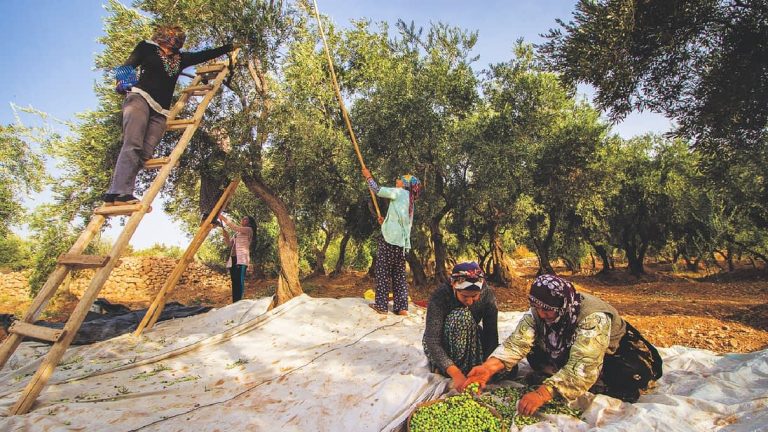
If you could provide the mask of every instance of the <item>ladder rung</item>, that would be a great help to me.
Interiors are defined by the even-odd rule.
[[[57,263],[61,265],[66,265],[79,268],[96,268],[103,267],[109,260],[109,256],[82,255],[78,254],[63,254],[59,256]]]
[[[201,85],[189,86],[183,89],[182,92],[187,93],[192,93],[196,95],[198,94],[196,93],[206,93],[214,88],[212,84],[204,84],[206,85]]]
[[[128,215],[133,213],[142,209],[142,205],[140,202],[139,204],[123,205],[103,206],[98,208],[93,212],[96,214],[106,216],[111,216]],[[152,210],[151,205],[147,211],[149,214]]]
[[[15,321],[8,330],[9,333],[51,342],[56,342],[64,336],[65,332],[63,329],[54,329],[36,325],[20,321]]]
[[[196,68],[196,74],[201,75],[210,73],[215,72],[219,72],[223,70],[227,65],[224,63],[213,63]]]
[[[163,157],[165,158],[160,158],[150,159],[144,162],[144,169],[157,169],[162,167],[166,164],[170,162],[170,158],[168,157]]]
[[[195,119],[179,119],[177,120],[168,120],[166,124],[167,124],[167,129],[171,130],[182,129],[186,128],[186,127],[195,123]]]

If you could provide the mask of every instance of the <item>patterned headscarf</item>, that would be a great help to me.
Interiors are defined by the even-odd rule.
[[[409,216],[413,218],[414,207],[414,203],[418,198],[422,190],[422,185],[418,178],[410,174],[406,174],[399,177],[404,184],[404,188],[409,191]]]
[[[451,281],[454,289],[476,291],[481,290],[484,282],[485,277],[484,273],[477,263],[473,262],[463,262],[454,266],[451,273]]]
[[[573,284],[566,280],[553,275],[540,275],[531,286],[529,298],[531,307],[558,312],[557,318],[550,324],[544,323],[544,349],[550,355],[552,360],[557,366],[561,367],[567,362],[567,358],[564,354],[569,351],[575,340],[578,318],[583,297],[577,293]]]
[[[158,26],[152,36],[152,40],[158,44],[170,47],[176,52],[180,51],[186,39],[186,35],[180,26],[172,26],[164,25],[162,26]]]

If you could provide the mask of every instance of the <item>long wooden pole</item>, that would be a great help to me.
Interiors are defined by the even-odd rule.
[[[314,10],[323,44],[336,96],[338,102],[350,137],[360,164],[363,169],[367,169],[358,145],[355,134],[354,134],[349,116],[341,95],[328,45],[324,32],[316,0],[313,0],[314,6]],[[373,191],[369,189],[370,194],[378,217],[382,218],[376,197]]]

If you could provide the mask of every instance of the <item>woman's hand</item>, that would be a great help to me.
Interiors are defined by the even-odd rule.
[[[452,388],[456,390],[458,392],[463,392],[466,385],[467,379],[463,374],[459,374],[461,375],[454,378],[452,378]]]
[[[463,373],[456,365],[452,365],[447,368],[446,373],[451,377],[452,381],[452,388],[460,392],[464,390],[466,380],[468,379],[466,377]]]
[[[518,404],[518,412],[521,414],[530,416],[536,413],[539,408],[547,402],[551,400],[553,397],[546,385],[540,385],[535,391],[527,393],[521,398]]]
[[[468,386],[473,383],[478,383],[481,390],[485,388],[486,384],[494,374],[486,365],[481,364],[472,368],[467,376],[467,380],[465,382],[463,386],[462,391]]]

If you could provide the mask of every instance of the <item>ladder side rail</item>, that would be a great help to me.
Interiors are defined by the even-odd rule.
[[[174,158],[173,154],[182,144],[185,149],[191,136],[185,141],[186,135],[191,132],[193,134],[199,125],[206,110],[209,103],[218,92],[227,75],[231,72],[229,65],[225,65],[218,73],[213,81],[212,88],[204,97],[198,106],[194,116],[195,122],[187,128],[179,143],[170,156],[170,162],[160,171],[168,169],[168,173],[176,164],[179,157]],[[177,265],[177,267],[161,289],[150,307],[154,309],[146,312],[144,318],[137,329],[134,334],[139,335],[146,326],[152,327],[159,317],[163,309],[158,307],[162,302],[163,308],[165,303],[165,294],[178,280],[188,264],[191,257],[186,255],[192,247],[188,247],[184,257]],[[201,236],[200,244],[204,241],[210,231],[210,227],[201,227],[193,241]],[[231,64],[234,65],[239,49],[231,54],[233,59]],[[218,202],[211,214],[216,214],[221,209],[215,210],[220,203]],[[193,255],[199,247],[199,243],[191,254]],[[205,231],[203,236],[201,231]],[[175,277],[175,281],[171,279]]]
[[[123,231],[125,232],[133,219],[140,215],[139,221],[162,188],[170,174],[171,170],[176,166],[179,160],[195,133],[209,104],[215,94],[213,91],[205,96],[203,100],[198,106],[193,117],[194,122],[185,129],[177,144],[168,156],[168,163],[161,168],[150,187],[145,193],[142,199],[142,206],[144,209],[132,215]],[[132,235],[136,228],[134,227],[130,234]],[[220,83],[213,88],[218,89]]]
[[[47,305],[60,285],[69,273],[71,267],[64,265],[57,265],[21,319],[21,321],[28,323],[34,322]],[[95,236],[105,221],[105,216],[94,215],[84,231],[69,250],[69,253],[80,254],[85,249]],[[7,338],[0,347],[0,368],[2,368],[21,343],[23,338],[20,334],[9,334]]]
[[[139,336],[145,328],[150,330],[160,317],[166,303],[168,296],[176,285],[189,264],[193,261],[193,257],[202,245],[205,240],[212,229],[211,223],[214,215],[218,214],[228,204],[239,184],[239,178],[231,182],[224,191],[207,218],[203,223],[171,274],[158,293],[134,333],[135,336]]]
[[[172,170],[177,164],[181,156],[194,135],[198,127],[201,122],[208,105],[215,95],[229,70],[226,68],[216,76],[213,89],[208,93],[198,105],[193,117],[194,122],[187,127],[180,138],[178,143],[168,156],[169,160],[159,171],[150,188],[146,191],[142,200],[142,204],[148,205],[153,201],[164,185]],[[199,75],[196,79],[201,77]]]
[[[186,105],[189,100],[193,96],[192,92],[187,92],[182,90],[181,95],[170,111],[168,118],[168,120],[174,120],[181,111]],[[229,68],[225,63],[225,67],[217,75],[210,91],[210,94],[215,94],[226,76],[230,72]],[[195,78],[192,81],[186,88],[193,87],[200,87],[204,79],[204,74],[196,74]],[[233,65],[240,50],[239,48],[229,54],[233,56]],[[207,108],[207,102],[205,104]]]
[[[196,123],[186,129],[179,144],[175,147],[170,156],[171,162],[163,167],[144,196],[140,208],[129,219],[110,251],[110,257],[106,265],[97,271],[88,288],[79,301],[64,328],[67,332],[62,339],[53,345],[45,357],[41,365],[28,383],[19,399],[11,409],[12,414],[22,414],[29,411],[52,374],[56,366],[76,335],[92,303],[95,299],[115,266],[153,200],[160,190],[183,152],[196,129],[200,119]]]
[[[149,207],[169,176],[171,170],[176,164],[196,130],[202,117],[196,114],[196,122],[185,130],[178,144],[171,153],[169,163],[162,168],[144,196],[140,207],[129,219],[110,251],[110,258],[105,266],[97,271],[88,288],[79,301],[64,328],[66,332],[63,338],[53,345],[45,357],[41,365],[28,383],[19,399],[11,409],[12,414],[22,414],[29,411],[52,374],[57,364],[76,335],[92,303],[105,283]],[[209,95],[203,100],[207,104],[213,96]]]
[[[169,120],[176,119],[177,115],[183,110],[189,100],[191,95],[183,91],[176,102],[171,109],[167,118]],[[202,81],[203,77],[197,74],[190,84],[190,86],[198,86]]]
[[[51,280],[54,278],[50,277],[41,289],[28,310],[23,317],[22,321],[27,322],[31,322],[37,319],[49,300],[55,292],[55,288],[63,281],[63,277],[59,280]],[[68,253],[75,254],[81,254],[90,243],[99,231],[106,219],[103,215],[94,215],[91,219],[84,231],[69,250]],[[58,265],[55,271],[68,269],[70,266],[62,265]]]
[[[65,334],[58,342],[54,343],[36,372],[28,383],[19,399],[11,410],[12,414],[22,414],[29,411],[52,374],[55,368],[76,335],[91,306],[119,259],[145,213],[149,210],[147,205],[142,204],[139,210],[132,215],[110,250],[109,259],[103,268],[97,270],[87,289],[79,300],[72,314],[64,326]]]
[[[151,329],[154,325],[161,314],[165,305],[167,296],[179,280],[188,266],[192,259],[186,252],[179,260],[168,278],[161,289],[158,293],[150,307],[145,314],[141,322],[134,332],[134,336],[139,336],[146,329]],[[196,237],[201,236],[205,238],[212,228],[201,227],[197,233]],[[187,250],[192,250],[191,245]]]
[[[25,413],[29,411],[52,374],[55,368],[76,335],[90,307],[108,278],[142,219],[149,209],[151,204],[169,176],[171,170],[177,163],[200,123],[209,103],[223,82],[223,78],[230,72],[226,67],[217,75],[213,90],[205,96],[195,112],[195,122],[186,129],[179,142],[170,155],[170,162],[162,168],[144,196],[140,208],[132,215],[110,251],[109,259],[104,267],[98,270],[64,327],[64,336],[52,346],[38,369],[28,383],[19,399],[10,410],[13,415]],[[184,107],[177,102],[173,109],[172,115],[176,115]],[[188,96],[182,96],[179,102],[188,100]],[[199,75],[195,80],[203,78]]]
[[[178,161],[185,150],[189,142],[196,131],[210,102],[218,91],[224,79],[229,72],[229,68],[226,67],[215,76],[212,90],[208,93],[198,105],[193,117],[194,122],[187,127],[169,156],[168,157],[168,163],[161,168],[151,186],[144,196],[142,203],[151,203],[164,184],[169,175],[171,170],[177,165]],[[195,85],[203,78],[198,74],[192,84]],[[180,99],[188,100],[189,93],[184,93]],[[178,102],[174,110],[179,106]],[[150,314],[148,310],[145,316]]]

